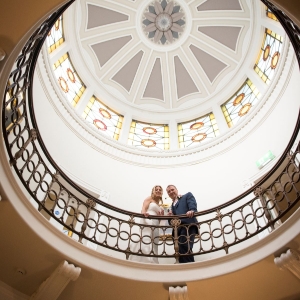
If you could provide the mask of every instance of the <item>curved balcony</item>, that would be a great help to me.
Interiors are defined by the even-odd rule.
[[[98,249],[104,248],[110,250],[100,255],[102,262],[107,260],[107,268],[114,264],[121,268],[134,270],[138,269],[139,279],[133,274],[126,277],[133,279],[164,282],[179,282],[175,275],[171,275],[174,270],[180,270],[186,281],[197,280],[204,277],[195,271],[210,263],[200,257],[220,251],[216,263],[220,267],[226,260],[228,254],[233,253],[229,260],[236,260],[236,264],[227,270],[209,271],[207,277],[214,276],[246,266],[259,260],[253,256],[247,261],[238,266],[238,261],[244,249],[252,249],[253,253],[264,247],[268,248],[264,254],[276,251],[281,247],[275,246],[279,238],[284,245],[297,235],[299,230],[284,238],[283,234],[298,225],[300,189],[299,154],[300,150],[299,138],[300,114],[295,125],[295,129],[285,150],[274,166],[249,189],[237,197],[225,203],[195,214],[199,233],[196,237],[193,252],[197,262],[185,268],[175,264],[181,256],[187,256],[178,252],[178,243],[177,228],[181,226],[179,221],[184,215],[174,217],[162,216],[150,216],[151,219],[158,219],[161,224],[148,226],[140,223],[137,219],[145,219],[143,215],[118,208],[99,199],[74,182],[52,158],[45,145],[35,117],[32,92],[34,71],[37,59],[47,33],[61,14],[72,2],[70,2],[48,17],[36,30],[24,44],[14,63],[9,76],[2,81],[7,82],[2,103],[2,131],[9,163],[14,172],[6,176],[17,191],[18,195],[29,203],[31,212],[35,209],[41,213],[37,218],[43,222],[47,220],[66,235],[58,237],[66,244],[72,239],[70,246],[78,249],[77,256],[82,251],[87,253],[83,255],[87,260],[86,264],[93,268],[94,263],[92,258],[95,254],[89,248]],[[300,31],[296,24],[279,9],[267,1],[262,1],[272,9],[286,31],[294,48],[299,64],[300,62]],[[158,257],[162,265],[157,266],[143,265],[146,271],[159,269],[167,271],[169,278],[162,276],[149,279],[139,264],[126,261],[130,255]],[[265,238],[253,244],[246,241],[263,234]],[[151,245],[152,252],[143,253],[143,244]],[[116,276],[115,270],[101,270]],[[158,247],[158,253],[154,252],[152,248],[155,243]],[[106,255],[122,258],[118,261]],[[134,252],[133,245],[141,245]],[[142,231],[148,231],[146,238]],[[170,234],[173,229],[175,233],[174,237]],[[13,194],[13,188],[7,188]],[[274,246],[273,251],[269,250]]]

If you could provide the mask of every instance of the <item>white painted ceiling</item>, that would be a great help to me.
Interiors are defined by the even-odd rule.
[[[155,1],[136,1],[122,0],[115,1],[91,0],[93,1],[82,0],[74,3],[72,8],[66,13],[64,30],[67,40],[72,46],[70,53],[71,58],[74,62],[76,70],[86,84],[94,87],[96,96],[104,102],[108,102],[112,108],[123,114],[129,109],[139,109],[134,113],[138,115],[141,111],[169,113],[186,111],[185,115],[193,116],[209,109],[216,102],[225,102],[240,86],[246,78],[249,67],[253,68],[262,39],[260,33],[262,10],[263,5],[257,1],[241,0],[196,0],[186,1],[182,0],[174,1],[174,12],[176,6],[183,14],[183,32],[179,34],[179,38],[165,44],[152,42],[145,30],[145,13],[155,6]]]

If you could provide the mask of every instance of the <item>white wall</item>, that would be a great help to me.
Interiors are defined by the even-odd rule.
[[[177,186],[180,193],[192,191],[199,203],[199,210],[211,208],[240,194],[244,190],[243,181],[258,175],[258,171],[255,162],[270,149],[278,157],[287,145],[295,125],[299,108],[299,98],[300,90],[298,65],[294,69],[290,83],[279,103],[274,107],[269,117],[243,141],[228,151],[206,161],[190,166],[170,168],[143,167],[129,164],[115,160],[101,153],[88,145],[66,125],[64,121],[59,118],[46,96],[37,76],[35,76],[34,87],[34,101],[36,116],[43,139],[49,151],[55,160],[78,179],[78,183],[83,186],[87,185],[96,189],[102,189],[110,193],[110,203],[124,209],[140,212],[142,201],[150,194],[152,186],[159,184],[164,188],[171,183]]]

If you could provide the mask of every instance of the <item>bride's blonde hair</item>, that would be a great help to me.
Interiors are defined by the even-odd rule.
[[[156,187],[160,187],[163,193],[163,188],[159,185],[155,185],[152,189],[151,193],[151,197],[156,203],[156,199],[155,201],[154,197]],[[162,197],[160,197],[158,203],[156,204],[163,204],[163,200]]]

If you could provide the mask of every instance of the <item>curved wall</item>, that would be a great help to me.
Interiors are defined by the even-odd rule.
[[[47,77],[43,70],[43,63],[40,58],[38,71],[34,83],[34,93],[35,111],[39,128],[44,141],[50,153],[63,169],[79,184],[93,190],[104,190],[110,193],[110,204],[129,210],[139,212],[142,200],[149,194],[153,185],[160,184],[165,188],[169,183],[176,184],[181,194],[192,190],[199,202],[199,210],[207,209],[229,200],[244,191],[246,182],[251,181],[261,176],[268,167],[259,171],[256,167],[255,162],[270,149],[279,158],[290,138],[297,118],[299,106],[299,99],[294,96],[300,93],[299,80],[299,71],[291,47],[289,56],[291,68],[283,71],[281,76],[286,78],[286,82],[279,81],[261,110],[267,109],[258,122],[254,117],[249,124],[233,135],[240,138],[228,148],[225,141],[218,144],[219,152],[212,157],[209,156],[210,148],[205,150],[208,155],[201,157],[202,153],[189,155],[199,155],[199,161],[185,165],[175,166],[171,164],[162,168],[155,161],[165,161],[164,157],[150,158],[147,165],[147,157],[143,157],[143,165],[130,164],[130,160],[118,159],[118,150],[107,151],[107,155],[97,147],[97,138],[87,134],[80,124],[66,121],[71,117],[64,112],[59,110],[53,103],[57,97],[55,92],[51,92],[51,85],[47,83]],[[181,155],[178,151],[178,160],[182,159]]]

